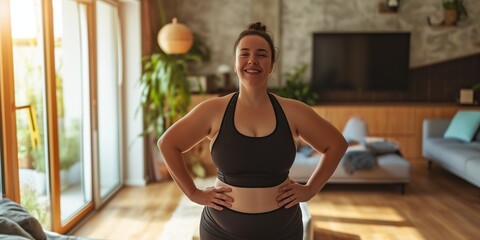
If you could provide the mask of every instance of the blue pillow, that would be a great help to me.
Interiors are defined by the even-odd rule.
[[[466,142],[471,142],[480,124],[480,111],[458,111],[453,118],[444,134],[444,138],[452,138],[460,140]]]

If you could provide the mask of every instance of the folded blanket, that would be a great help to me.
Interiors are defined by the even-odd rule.
[[[340,163],[344,169],[348,174],[352,174],[359,170],[369,170],[375,167],[377,163],[375,155],[367,148],[363,145],[358,145],[350,146],[345,154],[342,158]]]
[[[345,154],[341,161],[342,166],[348,174],[352,175],[355,171],[362,170],[369,170],[375,167],[376,165],[376,158],[371,152],[367,151],[350,151]]]

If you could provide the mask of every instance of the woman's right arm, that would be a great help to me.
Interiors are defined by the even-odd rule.
[[[211,131],[215,116],[218,115],[218,109],[223,109],[217,105],[220,102],[212,99],[199,104],[186,115],[171,126],[167,130],[158,141],[157,145],[171,175],[173,179],[180,188],[189,199],[199,204],[209,206],[219,210],[224,206],[230,207],[233,199],[229,196],[224,193],[232,190],[225,187],[213,187],[202,190],[197,189],[187,167],[182,154],[189,150],[204,139]]]

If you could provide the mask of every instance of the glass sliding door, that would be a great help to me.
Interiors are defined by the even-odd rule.
[[[4,180],[3,159],[3,150],[2,152],[3,144],[3,140],[4,139],[0,138],[0,199],[3,198],[4,192]],[[3,136],[2,127],[1,120],[2,122],[2,110],[0,105],[0,136]],[[1,75],[0,76],[0,81],[2,81]],[[1,74],[1,71],[0,73]]]
[[[73,0],[53,0],[54,37],[55,45],[54,54],[55,58],[56,92],[58,139],[61,196],[60,201],[61,222],[64,224],[92,201],[92,159],[91,148],[92,144],[91,137],[90,92],[89,53],[87,19],[87,5]]]
[[[3,164],[4,166],[3,147],[3,137],[4,135],[2,130],[3,122],[3,113],[2,104],[0,104],[0,200],[4,195],[5,194],[4,189],[4,169]],[[0,46],[0,82],[3,82],[2,60],[2,56],[1,45]],[[0,26],[2,26],[3,22],[1,16],[0,19]],[[0,31],[0,44],[2,43],[1,38],[2,34]],[[2,86],[0,86],[0,92],[2,92]],[[0,99],[0,103],[1,103],[2,99]]]
[[[3,198],[4,193],[5,195],[4,188],[4,170],[3,164],[4,166],[3,149],[2,151],[3,145],[3,137],[4,135],[2,130],[3,122],[3,111],[1,101],[2,103],[2,99],[0,99],[0,199]],[[0,83],[3,83],[3,62],[2,64],[3,56],[1,48],[2,39],[1,41],[2,36],[2,32],[0,30]],[[0,29],[2,29],[4,25],[3,19],[4,18],[0,17]],[[4,6],[0,5],[0,15],[4,14],[1,8]],[[2,92],[2,87],[0,84],[0,92]]]
[[[121,154],[120,147],[121,141],[121,100],[120,96],[121,84],[121,56],[119,40],[120,38],[117,6],[111,4],[103,1],[98,1],[96,7],[97,13],[96,17],[97,39],[97,74],[98,118],[99,175],[100,195],[102,200],[120,186],[121,173],[120,170]]]
[[[16,127],[20,197],[20,203],[28,209],[40,222],[45,229],[51,229],[51,207],[48,186],[49,186],[47,153],[48,145],[46,128],[45,99],[45,72],[42,9],[42,0],[16,0],[10,2],[14,74]]]

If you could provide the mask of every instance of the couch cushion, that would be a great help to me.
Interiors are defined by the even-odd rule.
[[[460,140],[466,142],[471,142],[480,124],[480,111],[458,111],[453,118],[444,134],[444,138],[452,138]]]
[[[472,147],[471,143],[467,144],[461,141],[453,139],[435,138],[437,139],[430,139],[423,142],[424,146],[424,153],[426,158],[439,162],[447,167],[450,167],[454,169],[459,172],[464,172],[466,160],[474,158],[480,156],[480,150],[475,147]]]
[[[302,182],[306,182],[309,178],[321,160],[321,157],[317,155],[313,156],[307,156],[301,153],[296,152],[296,155],[294,163],[290,169],[289,173],[289,177],[296,181]]]
[[[348,143],[354,143],[352,142],[362,143],[365,141],[365,137],[368,136],[368,128],[366,123],[363,119],[356,117],[351,117],[347,122],[342,133]]]
[[[13,221],[19,225],[35,239],[41,240],[46,239],[46,235],[44,233],[41,225],[35,218],[30,215],[26,209],[14,202],[6,198],[2,198],[0,201],[0,217],[4,217]]]

